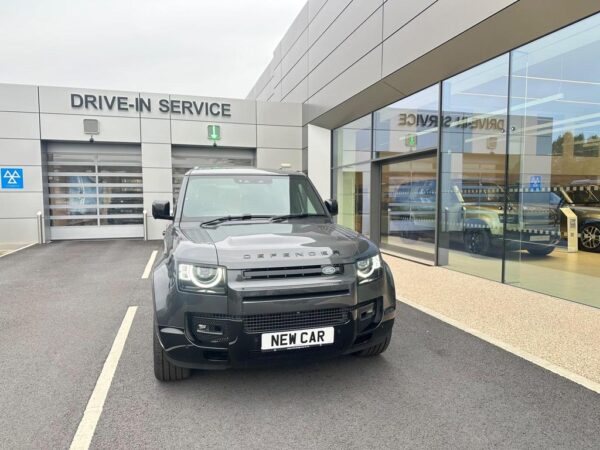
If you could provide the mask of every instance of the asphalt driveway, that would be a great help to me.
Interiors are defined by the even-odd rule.
[[[368,359],[349,357],[305,365],[195,373],[190,380],[171,384],[158,383],[153,377],[151,344],[152,314],[150,282],[140,278],[151,252],[162,247],[160,242],[107,241],[99,242],[65,242],[35,246],[0,259],[0,405],[0,448],[68,448],[128,306],[139,306],[92,442],[91,448],[368,448],[595,448],[600,440],[600,396],[586,389],[407,306],[400,304],[393,341],[384,356]]]

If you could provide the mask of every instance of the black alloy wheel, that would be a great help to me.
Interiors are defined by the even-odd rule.
[[[581,231],[580,239],[580,244],[585,250],[590,251],[596,252],[600,251],[600,224],[592,223],[594,224],[588,224],[583,227]]]
[[[466,232],[464,237],[466,250],[470,253],[482,255],[487,255],[490,251],[491,245],[491,241],[489,233],[487,230],[474,230]]]

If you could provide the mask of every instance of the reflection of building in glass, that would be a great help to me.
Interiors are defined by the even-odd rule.
[[[373,180],[370,206],[365,201],[349,203],[344,206],[352,217],[363,217],[363,222],[350,221],[340,222],[356,229],[365,229],[365,218],[370,217],[370,235],[379,241],[383,250],[394,254],[598,306],[597,292],[600,288],[600,118],[600,58],[589,58],[600,53],[600,14],[450,78],[361,118],[362,144],[346,145],[361,156],[345,155],[343,171],[335,166],[340,160],[333,157],[333,174],[337,197],[357,197],[356,187],[340,181],[343,173],[354,173],[359,166],[352,163],[360,158],[361,181],[368,176]],[[348,132],[342,127],[335,130],[333,139]],[[372,148],[363,142],[369,135],[372,140]],[[579,70],[585,58],[586,71]]]

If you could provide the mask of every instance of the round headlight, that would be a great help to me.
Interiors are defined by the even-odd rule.
[[[197,286],[203,288],[210,288],[215,286],[219,284],[222,278],[222,269],[218,268],[210,267],[203,267],[193,266],[191,272],[191,281]]]
[[[359,283],[365,282],[374,277],[378,276],[378,272],[381,267],[381,261],[379,255],[369,258],[357,261],[356,263],[357,275],[361,281]]]
[[[370,257],[369,259],[365,259],[363,260],[357,261],[357,268],[362,272],[368,272],[369,269],[372,264]]]

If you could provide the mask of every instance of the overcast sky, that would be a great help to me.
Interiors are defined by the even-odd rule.
[[[272,52],[307,0],[0,0],[0,82],[78,87],[245,98],[272,57]]]

